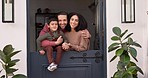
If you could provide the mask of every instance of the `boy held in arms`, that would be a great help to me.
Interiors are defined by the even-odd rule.
[[[40,53],[40,54],[44,54],[44,49],[46,52],[47,56],[49,64],[50,64],[47,69],[50,71],[55,71],[53,70],[57,69],[57,65],[59,64],[63,53],[62,44],[64,42],[67,42],[67,40],[63,32],[59,29],[58,22],[57,18],[53,18],[49,19],[48,25],[49,31],[49,32],[46,33],[42,35],[39,35],[38,39],[37,37],[37,47]],[[51,45],[47,45],[49,46],[43,47],[41,46],[41,42],[44,40],[55,41],[55,44],[57,44],[53,46]],[[56,58],[54,61],[53,52],[55,49],[57,53],[56,52],[57,56],[56,54]],[[62,42],[60,41],[59,43],[58,39],[61,38],[63,38],[63,42]]]

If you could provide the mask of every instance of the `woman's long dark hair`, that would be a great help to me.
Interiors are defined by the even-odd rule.
[[[87,23],[84,17],[80,14],[74,12],[70,12],[72,13],[69,13],[68,18],[68,22],[70,22],[70,20],[73,15],[77,15],[78,17],[78,22],[79,20],[78,25],[75,29],[76,33],[77,32],[80,30],[88,29],[87,28]],[[70,32],[71,31],[71,27],[69,23],[68,24],[65,29]]]

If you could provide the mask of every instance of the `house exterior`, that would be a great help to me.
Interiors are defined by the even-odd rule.
[[[141,67],[144,73],[144,75],[138,74],[138,77],[141,78],[148,78],[148,72],[147,68],[148,60],[148,38],[147,34],[148,32],[148,1],[146,0],[140,1],[142,0],[136,0],[135,3],[135,23],[121,23],[121,0],[106,0],[106,39],[107,45],[108,47],[111,43],[110,37],[111,38],[113,34],[112,32],[112,28],[115,26],[119,26],[122,30],[128,29],[129,31],[134,33],[132,37],[139,43],[141,44],[142,48],[137,48],[138,55],[137,59],[140,61],[136,63],[139,65],[137,66]],[[23,51],[14,57],[19,58],[20,58],[21,61],[17,63],[16,67],[19,69],[16,73],[21,73],[27,75],[27,52],[28,46],[27,48],[28,37],[29,33],[27,29],[27,14],[28,16],[27,11],[28,8],[27,3],[30,0],[15,0],[14,8],[14,14],[15,18],[14,23],[4,23],[3,24],[2,19],[0,19],[0,40],[1,44],[0,45],[0,49],[2,49],[5,45],[10,44],[12,44],[15,49],[17,50],[21,50]],[[110,53],[106,52],[107,54],[107,73],[107,78],[110,78],[113,74],[115,70],[116,72],[116,67],[115,67],[117,63],[118,62],[114,61],[110,63],[109,60],[113,57],[114,53]],[[0,6],[0,18],[3,18],[2,17],[2,6]],[[0,4],[2,4],[2,0],[0,2]],[[28,20],[31,22],[32,22],[32,20]],[[106,50],[107,52],[107,47]],[[0,69],[2,68],[1,66]],[[31,45],[30,47],[32,47]]]

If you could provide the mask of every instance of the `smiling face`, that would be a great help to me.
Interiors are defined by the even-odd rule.
[[[58,20],[59,26],[62,28],[60,29],[65,29],[66,26],[68,22],[67,15],[58,15]]]
[[[51,21],[48,26],[49,26],[50,31],[52,32],[57,31],[58,27],[58,22],[56,21]]]
[[[77,15],[73,15],[70,19],[70,22],[69,22],[72,29],[74,29],[78,26],[79,20],[79,19]]]

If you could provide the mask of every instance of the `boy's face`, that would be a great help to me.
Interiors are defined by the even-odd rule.
[[[50,31],[55,32],[53,31],[57,31],[58,27],[58,22],[56,21],[52,21],[49,23],[49,27]]]
[[[59,25],[62,29],[66,29],[65,28],[68,22],[67,15],[58,15],[58,21]]]

